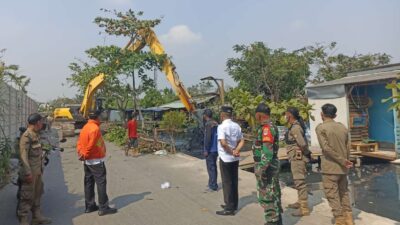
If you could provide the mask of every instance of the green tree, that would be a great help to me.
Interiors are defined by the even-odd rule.
[[[144,96],[140,101],[140,103],[143,108],[158,106],[178,100],[178,98],[172,89],[166,88],[160,91],[154,88],[150,88],[145,91],[145,95]]]
[[[150,52],[144,51],[133,52],[113,45],[107,46],[96,46],[85,51],[91,63],[79,60],[70,64],[69,68],[72,72],[71,76],[67,79],[72,86],[78,87],[83,94],[89,81],[100,73],[106,74],[105,83],[98,95],[104,98],[106,107],[115,107],[122,111],[132,104],[132,101],[136,100],[136,96],[154,86],[153,80],[147,76],[147,72],[154,69],[155,67],[160,68],[163,60],[165,56],[156,55]],[[139,18],[144,14],[141,12],[136,13],[131,10],[124,12],[104,10],[107,13],[111,13],[112,17],[96,17],[94,21],[100,28],[104,29],[106,34],[121,37],[129,37],[129,43],[134,43],[141,40],[141,36],[138,35],[138,31],[145,28],[152,28],[160,23],[160,19],[146,20]],[[140,79],[140,83],[137,88],[130,83],[135,83],[136,76]]]
[[[188,92],[189,92],[191,96],[200,96],[211,92],[214,88],[214,87],[210,81],[203,81],[199,83],[191,86],[188,88]]]
[[[228,91],[227,95],[227,99],[231,104],[234,109],[235,114],[237,119],[246,121],[252,131],[256,128],[255,112],[256,108],[260,103],[264,102],[270,107],[271,111],[271,119],[276,122],[280,125],[286,125],[286,122],[284,114],[288,107],[294,107],[298,108],[303,119],[307,121],[311,118],[313,121],[314,119],[311,115],[311,111],[313,110],[313,106],[304,101],[297,99],[286,100],[279,102],[274,102],[269,100],[265,100],[262,95],[254,95],[247,91],[245,91],[239,88],[233,88]]]
[[[7,64],[3,59],[3,54],[5,53],[5,49],[0,49],[0,94],[4,94],[2,91],[3,83],[13,86],[25,93],[27,92],[26,88],[31,80],[23,75],[19,75],[19,66],[12,64]],[[0,187],[5,183],[7,175],[9,171],[9,160],[11,156],[12,146],[12,140],[6,137],[5,132],[2,126],[2,122],[5,120],[4,109],[8,107],[8,103],[3,99],[5,98],[0,98],[0,159]]]
[[[144,108],[152,107],[161,105],[164,103],[163,98],[163,97],[160,91],[154,88],[151,88],[146,91],[144,96],[140,101],[141,106]]]
[[[349,56],[341,53],[335,54],[337,50],[337,42],[331,42],[330,44],[326,45],[317,44],[313,46],[308,46],[298,51],[303,52],[309,59],[309,63],[316,68],[316,73],[311,77],[310,81],[313,83],[319,83],[332,80],[339,79],[346,76],[347,73],[353,71],[379,66],[385,65],[390,63],[391,56],[385,53],[358,54],[356,53]]]
[[[178,97],[172,89],[168,88],[164,88],[162,91],[162,95],[163,103],[166,104],[164,103],[169,103],[175,101],[179,99]]]
[[[276,102],[283,100],[287,100],[304,94],[304,88],[310,72],[308,61],[303,52],[299,51],[288,52],[284,48],[276,49],[271,49],[261,42],[256,42],[249,45],[234,45],[233,50],[240,55],[238,58],[229,58],[227,62],[227,73],[237,82],[239,87],[245,91],[247,91],[254,95],[262,94],[266,98]]]
[[[255,128],[256,123],[255,116],[255,110],[259,103],[263,102],[263,97],[262,95],[258,95],[256,96],[247,91],[245,91],[239,88],[232,88],[227,94],[227,98],[228,100],[231,104],[234,109],[235,115],[237,115],[237,118],[245,120],[249,125],[251,128]]]
[[[176,152],[175,141],[175,136],[177,132],[181,131],[184,127],[186,123],[187,115],[183,112],[176,111],[172,111],[164,114],[161,123],[161,128],[165,129],[169,134],[171,141],[171,152],[174,153]]]
[[[26,88],[29,84],[30,83],[30,79],[26,76],[22,75],[19,74],[19,66],[14,64],[11,64],[7,65],[3,59],[3,54],[4,54],[6,50],[4,49],[0,49],[0,82],[3,82],[9,84],[14,85],[25,93],[27,93]]]
[[[52,100],[48,102],[48,103],[51,107],[56,108],[62,107],[67,104],[80,104],[81,102],[81,100],[74,98],[76,99],[65,97],[59,97],[57,98]]]

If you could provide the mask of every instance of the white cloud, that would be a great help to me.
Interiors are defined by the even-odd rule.
[[[195,33],[191,31],[189,27],[185,25],[176,25],[169,30],[168,33],[160,36],[161,40],[164,42],[175,45],[184,44],[189,44],[201,41],[202,37],[200,33]]]
[[[297,31],[302,30],[306,28],[307,28],[308,25],[307,24],[304,20],[294,20],[290,25],[290,29],[293,31]]]

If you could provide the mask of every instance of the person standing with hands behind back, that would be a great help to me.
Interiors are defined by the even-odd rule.
[[[348,129],[342,124],[333,120],[336,116],[337,108],[331,104],[326,104],[322,107],[322,111],[321,115],[323,122],[316,127],[316,131],[319,143],[322,149],[323,156],[321,160],[323,185],[326,197],[332,210],[335,220],[335,225],[354,225],[348,187],[348,181],[347,179],[348,169],[352,167],[353,163],[349,159],[350,152],[348,146]]]
[[[102,111],[93,111],[89,113],[89,120],[85,126],[81,130],[77,144],[77,148],[79,159],[84,162],[84,181],[85,203],[86,208],[85,213],[90,213],[98,210],[98,215],[103,216],[109,214],[113,214],[117,212],[117,209],[111,208],[109,206],[109,201],[106,189],[107,185],[105,161],[106,148],[100,129],[100,122],[99,117]],[[95,193],[94,186],[96,182],[99,202],[99,206],[96,205],[95,198]]]
[[[244,144],[243,134],[242,134],[240,126],[236,123],[232,121],[232,117],[233,111],[232,107],[226,106],[222,106],[220,116],[222,123],[218,127],[218,151],[220,159],[220,168],[222,179],[222,185],[224,197],[224,205],[220,206],[224,209],[221,211],[217,211],[216,214],[219,215],[234,215],[236,210],[238,209],[238,170],[240,157],[240,151]]]

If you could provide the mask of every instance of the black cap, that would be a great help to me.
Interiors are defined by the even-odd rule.
[[[221,108],[221,112],[228,113],[228,114],[232,114],[233,112],[233,108],[229,106],[222,106]]]
[[[42,120],[42,116],[38,113],[32,113],[34,114],[30,114],[28,117],[28,124],[33,125],[34,125],[41,120]]]
[[[270,115],[271,110],[270,110],[269,106],[264,103],[260,103],[257,107],[256,110],[256,114],[257,112],[262,113],[264,113],[268,115]]]
[[[206,117],[212,118],[213,114],[212,110],[210,109],[205,109],[203,113],[203,115],[208,116]]]
[[[92,110],[94,111],[90,111],[88,116],[90,120],[91,119],[96,119],[100,116],[101,112],[101,110]]]

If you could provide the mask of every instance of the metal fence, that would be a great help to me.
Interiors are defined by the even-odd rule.
[[[37,112],[38,108],[38,103],[36,102],[21,91],[17,90],[4,82],[0,82],[0,139],[8,139],[12,141],[17,137],[19,131],[18,128],[22,126],[26,126],[26,122],[28,115],[32,113]]]

